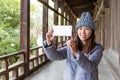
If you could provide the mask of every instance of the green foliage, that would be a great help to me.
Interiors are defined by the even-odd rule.
[[[30,47],[32,48],[36,47],[36,43],[35,45],[36,41],[36,38],[31,36],[30,43]]]
[[[9,33],[1,28],[0,29],[0,42],[5,39],[8,38],[10,38]]]
[[[19,51],[20,49],[20,44],[19,41],[20,43],[18,36],[19,38],[19,31],[18,30],[16,31],[17,30],[12,30],[12,28],[6,29],[5,30],[2,28],[0,28],[0,33],[1,31],[0,36],[0,56],[8,54]],[[17,57],[12,57],[14,58],[9,59],[9,63],[10,65],[16,62],[17,61]],[[0,69],[1,67],[1,60],[0,62]]]
[[[21,49],[19,48],[20,46],[18,42],[20,41],[16,40],[6,39],[0,42],[0,56],[3,55],[4,55],[15,52],[19,51]]]
[[[20,34],[19,36],[20,32],[19,27],[20,11],[20,0],[0,0],[0,56],[8,54],[19,51],[20,49]]]
[[[19,16],[20,12],[20,6],[19,8],[20,3],[19,0],[0,0],[0,27],[7,27],[5,28],[10,27],[14,27],[12,28],[18,27],[19,23],[19,19],[20,15]]]

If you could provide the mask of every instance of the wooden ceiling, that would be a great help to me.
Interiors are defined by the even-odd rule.
[[[98,0],[66,0],[66,2],[69,6],[73,12],[76,16],[77,17],[79,18],[82,12],[88,11],[93,15],[94,10],[95,6],[94,3],[98,2],[96,1]]]

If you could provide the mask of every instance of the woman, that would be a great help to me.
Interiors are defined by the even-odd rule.
[[[43,44],[45,52],[49,59],[54,60],[61,60],[66,59],[66,67],[64,75],[64,80],[98,80],[98,65],[102,57],[103,49],[103,47],[95,42],[95,25],[93,21],[91,16],[90,16],[89,12],[83,12],[80,19],[77,24],[76,26],[77,34],[77,40],[75,41],[71,38],[70,40],[66,41],[67,46],[64,47],[59,49],[54,48],[54,44],[52,42],[54,38],[53,34],[53,30],[51,29],[46,35],[46,40]]]

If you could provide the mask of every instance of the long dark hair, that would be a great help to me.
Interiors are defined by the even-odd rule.
[[[86,54],[90,53],[91,55],[91,50],[94,48],[95,44],[95,32],[96,31],[92,30],[92,33],[89,39],[88,38],[88,42],[84,45],[83,44],[79,37],[78,38],[78,34],[77,36],[78,48],[80,50],[84,53],[88,53]]]

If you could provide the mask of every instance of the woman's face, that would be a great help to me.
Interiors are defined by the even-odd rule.
[[[79,28],[78,29],[78,33],[77,31],[78,36],[83,43],[87,42],[87,41],[91,35],[92,33],[92,29],[88,27],[84,26],[83,26]]]

